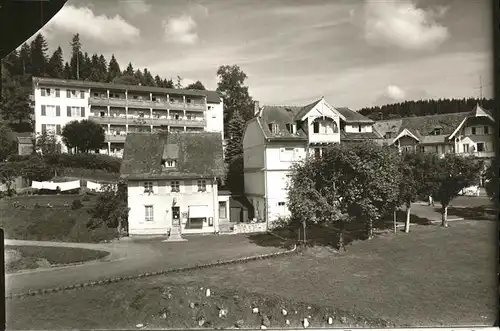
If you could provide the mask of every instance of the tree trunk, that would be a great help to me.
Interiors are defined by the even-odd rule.
[[[306,245],[306,222],[304,219],[303,224],[303,228],[304,232],[303,237],[304,235],[304,245]]]
[[[372,239],[374,235],[373,234],[373,221],[371,217],[367,219],[367,237],[370,241]]]
[[[405,233],[409,233],[410,227],[410,218],[411,208],[411,204],[407,204],[406,207],[406,216],[405,229]]]
[[[442,221],[441,226],[444,227],[448,227],[448,223],[447,216],[448,208],[447,204],[445,207],[443,204],[442,209]]]
[[[342,251],[346,252],[344,237],[344,226],[342,223],[344,222],[341,222],[339,234],[338,246],[339,252]]]
[[[397,211],[395,208],[393,215],[393,227],[394,233],[397,233]]]

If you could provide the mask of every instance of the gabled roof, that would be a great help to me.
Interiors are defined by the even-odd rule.
[[[404,136],[408,136],[418,141],[420,141],[419,137],[418,137],[415,135],[410,131],[406,128],[405,128],[392,140],[391,144],[395,143],[398,140]]]
[[[33,84],[47,86],[71,86],[85,88],[117,89],[141,92],[152,92],[179,95],[206,96],[209,103],[221,103],[221,96],[215,91],[202,90],[184,89],[164,88],[147,86],[107,83],[87,81],[60,79],[51,78],[33,77],[32,80]]]
[[[206,178],[221,177],[224,173],[224,166],[221,134],[208,132],[173,132],[169,133],[129,133],[126,138],[123,159],[120,171],[121,176],[126,179],[171,179]],[[165,151],[169,157],[177,157],[176,168],[162,168],[162,160]],[[178,155],[174,154],[177,149]]]
[[[334,108],[344,117],[344,121],[347,123],[373,123],[376,122],[370,119],[371,118],[366,117],[358,112],[354,111],[347,107],[338,107]]]
[[[448,114],[444,114],[413,117],[409,117],[398,119],[383,121],[377,121],[373,124],[375,129],[382,137],[388,132],[393,132],[397,134],[401,133],[405,129],[409,130],[409,131],[420,139],[424,136],[428,136],[436,127],[442,128],[442,135],[450,135],[467,115],[469,113],[452,113]]]
[[[313,108],[323,100],[323,98],[320,99],[315,101],[301,108],[297,113],[294,118],[294,120],[302,120],[302,118],[308,114]]]
[[[463,126],[467,120],[471,118],[482,117],[486,117],[490,119],[491,121],[495,121],[492,111],[486,110],[479,106],[479,104],[476,104],[476,105],[472,111],[466,114],[466,115],[453,132],[449,135],[448,139],[452,139]]]
[[[307,135],[303,129],[297,128],[297,134],[291,134],[287,128],[287,124],[296,124],[295,117],[303,107],[293,106],[264,106],[261,108],[260,115],[256,119],[261,126],[264,136],[269,139],[269,138],[280,139],[284,138],[288,139],[292,138],[299,139],[306,139]],[[273,133],[268,126],[272,123],[278,125],[278,133]]]

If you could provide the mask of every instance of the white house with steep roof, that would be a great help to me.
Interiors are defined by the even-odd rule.
[[[266,106],[260,107],[256,101],[255,117],[247,122],[244,133],[243,141],[244,173],[245,194],[254,207],[257,220],[268,225],[281,217],[289,217],[289,211],[287,207],[287,188],[290,169],[293,163],[311,156],[319,156],[327,145],[349,141],[380,138],[372,129],[373,121],[356,112],[344,107],[340,108],[332,106],[323,98],[303,107],[293,106]]]

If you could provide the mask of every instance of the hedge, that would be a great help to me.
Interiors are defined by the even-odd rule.
[[[48,164],[51,164],[61,168],[80,168],[98,170],[106,170],[104,171],[119,173],[121,164],[121,159],[114,157],[106,155],[98,154],[89,154],[81,153],[79,154],[66,154],[50,155],[45,158]]]

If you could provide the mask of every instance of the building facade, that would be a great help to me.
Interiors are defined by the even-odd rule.
[[[322,98],[304,107],[290,106],[266,106],[260,107],[256,102],[255,117],[247,122],[243,137],[244,175],[245,194],[253,205],[256,217],[258,221],[267,223],[268,227],[279,218],[289,216],[289,211],[287,205],[287,189],[291,166],[296,162],[311,156],[320,156],[328,145],[348,141],[380,138],[377,134],[373,132],[373,121],[347,108],[334,107]]]
[[[221,224],[229,221],[229,213],[228,196],[218,194],[217,179],[224,175],[224,166],[221,135],[217,133],[199,132],[171,132],[154,134],[148,133],[130,133],[126,138],[124,155],[121,170],[121,177],[127,182],[129,215],[128,224],[130,235],[166,235],[172,232],[184,234],[207,233],[219,233]]]
[[[397,147],[401,152],[408,151],[435,153],[442,156],[448,153],[454,153],[460,155],[469,155],[484,159],[488,162],[495,156],[494,144],[494,117],[490,111],[476,105],[471,112],[455,113],[413,117],[384,121],[377,121],[374,125],[375,129],[382,138],[380,143]]]
[[[62,129],[66,124],[74,120],[90,119],[103,126],[106,136],[104,145],[97,152],[122,157],[127,133],[146,132],[153,133],[166,130],[173,132],[197,132],[201,131],[216,132],[223,135],[223,101],[215,91],[186,90],[82,81],[33,77],[35,128],[36,134],[49,131],[55,133],[59,140]],[[63,150],[68,151],[64,145]]]

